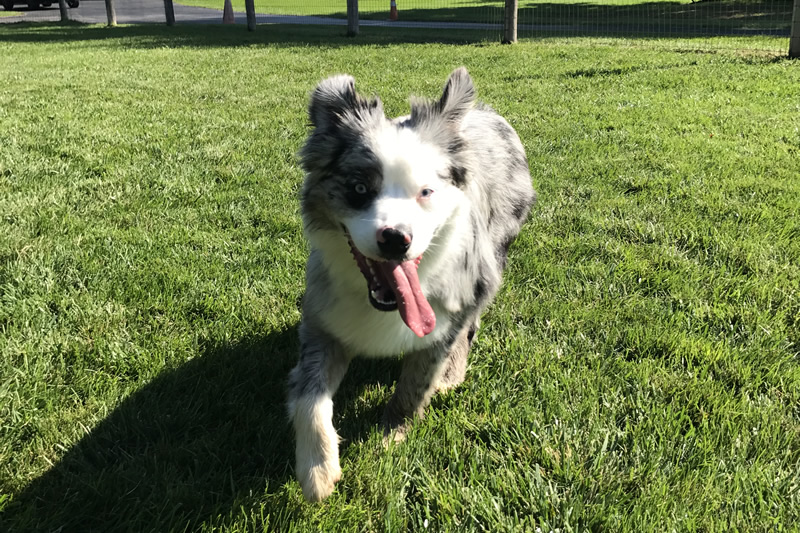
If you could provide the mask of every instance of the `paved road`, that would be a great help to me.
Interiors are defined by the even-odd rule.
[[[166,23],[163,0],[115,0],[115,9],[118,23],[123,24],[156,23]],[[218,10],[187,6],[175,3],[174,8],[177,23],[222,23],[222,9]],[[69,9],[69,15],[72,20],[87,23],[107,23],[107,18],[104,0],[81,0],[79,8]],[[23,15],[8,17],[0,17],[0,23],[27,21],[60,21],[60,15],[57,0],[50,0],[54,2],[51,7],[33,11],[29,11],[22,5],[15,7],[14,11],[19,11]],[[235,13],[237,23],[246,24],[246,15],[242,13]],[[25,0],[15,0],[21,2]]]

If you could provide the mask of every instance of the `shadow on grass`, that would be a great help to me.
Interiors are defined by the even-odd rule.
[[[124,400],[112,413],[63,456],[61,461],[19,493],[0,515],[1,531],[192,531],[203,522],[264,504],[272,516],[295,512],[300,504],[299,490],[282,490],[283,485],[293,478],[294,439],[285,412],[286,375],[295,362],[298,346],[296,327],[232,346],[219,346],[206,349],[204,355],[163,374]],[[391,383],[398,371],[397,362],[356,362],[336,398],[337,411],[355,403],[354,398],[363,391],[366,381]],[[377,426],[379,420],[377,412],[360,413],[351,423],[347,414],[337,414],[345,440],[357,440]]]
[[[355,38],[347,37],[345,26],[315,25],[283,25],[279,24],[259,25],[256,32],[248,32],[243,25],[197,25],[183,24],[172,27],[155,24],[143,24],[113,27],[75,23],[38,23],[20,22],[7,25],[0,25],[0,42],[39,43],[68,43],[113,41],[115,47],[156,48],[200,47],[301,46],[319,46],[327,48],[358,46],[378,46],[405,43],[431,43],[460,44],[485,42],[485,32],[464,30],[418,29],[391,29],[372,27],[362,27],[360,35]]]

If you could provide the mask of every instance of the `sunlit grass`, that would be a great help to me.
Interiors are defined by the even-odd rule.
[[[0,531],[421,531],[548,531],[791,530],[800,520],[797,474],[800,457],[800,231],[800,140],[799,69],[789,60],[720,51],[687,52],[685,42],[551,39],[506,46],[488,42],[415,43],[446,34],[365,29],[357,40],[345,38],[340,28],[265,27],[252,34],[233,27],[105,27],[13,25],[0,32],[0,305]],[[408,112],[408,94],[436,96],[451,69],[462,64],[473,75],[481,98],[509,119],[523,140],[540,200],[511,254],[504,288],[484,318],[464,385],[437,399],[403,444],[384,449],[377,421],[397,375],[397,361],[356,361],[336,398],[335,422],[342,436],[343,478],[329,501],[306,505],[293,475],[293,438],[283,407],[286,375],[295,361],[306,246],[302,235],[297,194],[302,178],[295,155],[307,132],[306,97],[318,79],[349,71],[365,95],[379,94],[392,116]]]

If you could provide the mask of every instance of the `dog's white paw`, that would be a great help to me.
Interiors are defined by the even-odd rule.
[[[341,478],[342,472],[338,461],[328,461],[311,466],[304,469],[298,468],[298,477],[305,499],[310,502],[319,502],[326,498],[333,492],[335,485]]]
[[[441,393],[443,394],[451,390],[456,388],[460,383],[454,383],[443,380],[437,382],[435,388],[437,393]]]

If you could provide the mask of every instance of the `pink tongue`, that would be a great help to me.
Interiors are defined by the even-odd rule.
[[[376,262],[375,265],[379,265],[387,281],[392,284],[401,318],[412,331],[420,338],[432,332],[435,326],[435,315],[430,305],[426,299],[420,287],[415,260],[399,263],[395,261]]]

